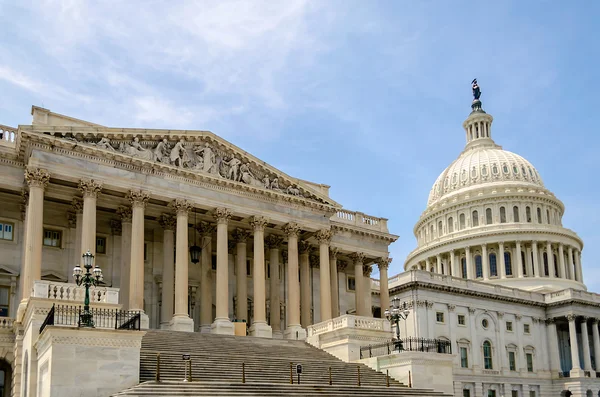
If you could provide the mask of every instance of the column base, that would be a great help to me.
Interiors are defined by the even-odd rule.
[[[199,326],[199,332],[202,333],[211,333],[212,324],[203,324]]]
[[[194,322],[191,318],[186,315],[175,315],[170,322],[169,326],[170,326],[169,330],[175,331],[190,332],[194,332]]]
[[[570,372],[570,377],[573,378],[580,377],[584,377],[584,370],[579,368],[580,369],[572,369]]]
[[[144,311],[140,311],[140,329],[145,330],[149,329],[149,317]]]
[[[265,322],[254,322],[249,329],[249,335],[254,337],[271,338],[272,338],[272,328]]]
[[[292,325],[287,327],[284,332],[284,339],[295,340],[305,340],[307,336],[306,330],[304,329],[299,325]]]
[[[272,339],[283,339],[283,332],[279,330],[272,332]]]
[[[160,325],[160,329],[163,330],[168,330],[172,329],[170,327],[170,322],[162,322]]]
[[[216,334],[229,335],[233,335],[235,334],[234,330],[234,326],[232,322],[227,318],[217,318],[211,325],[211,333]]]

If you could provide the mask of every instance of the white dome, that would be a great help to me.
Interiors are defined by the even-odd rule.
[[[459,157],[444,170],[436,180],[429,194],[428,207],[441,199],[456,192],[467,190],[479,185],[500,184],[508,182],[539,187],[545,187],[538,172],[530,162],[515,153],[503,150],[490,139],[486,139],[486,144],[469,147],[462,152]]]

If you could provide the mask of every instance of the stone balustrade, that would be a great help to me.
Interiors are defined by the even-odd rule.
[[[0,136],[1,134],[0,142],[0,146],[6,146],[13,147],[16,145],[17,129],[15,128],[3,125],[0,125]]]
[[[368,330],[390,332],[391,328],[389,321],[385,319],[372,318],[345,314],[339,317],[312,325],[307,327],[307,333],[309,337],[319,335],[328,332],[338,330],[344,328],[350,328],[360,330]]]
[[[337,211],[335,215],[331,217],[332,221],[365,228],[377,231],[384,232],[389,232],[387,224],[387,219],[370,216],[365,214],[361,212],[356,212],[342,209]]]
[[[33,290],[33,297],[60,301],[83,302],[85,297],[85,288],[76,284],[56,282],[41,280],[35,280]],[[119,288],[103,287],[90,287],[90,303],[101,303],[118,304],[119,300]]]
[[[0,317],[0,329],[8,329],[12,330],[14,321],[16,321],[12,318],[6,317]]]
[[[575,299],[579,299],[587,301],[596,303],[600,303],[600,295],[598,294],[580,290],[570,289],[567,289],[551,293],[545,295],[545,303],[553,303],[559,301]]]

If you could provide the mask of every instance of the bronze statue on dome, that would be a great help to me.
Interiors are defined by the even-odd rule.
[[[479,99],[481,95],[481,91],[478,85],[476,77],[472,82],[472,86],[473,96],[475,101],[479,101]]]

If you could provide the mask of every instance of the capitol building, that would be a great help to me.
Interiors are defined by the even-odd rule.
[[[31,124],[0,128],[0,396],[113,395],[147,380],[150,356],[149,341],[162,335],[223,335],[213,343],[238,340],[307,342],[347,363],[360,364],[391,376],[397,382],[458,397],[600,396],[600,295],[586,291],[581,265],[582,239],[561,223],[566,206],[545,186],[538,170],[522,156],[502,149],[493,139],[492,116],[484,111],[475,81],[475,100],[463,125],[466,147],[433,183],[426,206],[413,228],[417,247],[405,258],[403,272],[388,277],[390,245],[398,239],[387,227],[387,220],[344,207],[329,196],[329,186],[292,177],[208,131],[111,128],[33,106]],[[99,275],[89,290],[95,328],[82,325],[84,290],[72,270],[89,251]],[[437,351],[411,350],[406,341],[436,341]],[[397,325],[386,318],[386,311],[399,302],[405,317]],[[86,387],[97,391],[86,395],[76,379],[95,367]],[[395,351],[389,341],[398,336],[405,342]],[[383,354],[375,353],[375,346],[388,346]],[[379,270],[380,279],[370,278],[374,267]]]

